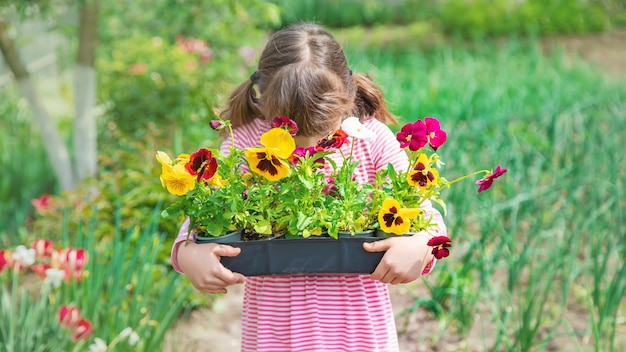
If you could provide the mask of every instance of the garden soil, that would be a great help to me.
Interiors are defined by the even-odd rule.
[[[429,293],[421,280],[405,285],[390,286],[390,294],[392,299],[399,334],[400,348],[402,352],[486,351],[490,336],[489,327],[482,325],[480,308],[475,316],[474,328],[465,339],[453,334],[454,326],[447,329],[424,308],[413,309],[410,314],[405,314],[419,297],[428,297]],[[239,351],[241,330],[240,323],[243,287],[239,285],[229,288],[229,294],[219,296],[211,308],[198,309],[179,319],[168,334],[165,352],[218,352]],[[598,35],[569,37],[552,37],[544,39],[543,48],[547,54],[558,48],[563,48],[567,54],[565,59],[571,62],[577,59],[585,60],[606,73],[608,79],[626,80],[626,31],[618,31]],[[573,341],[554,339],[545,347],[549,351],[593,351],[588,341],[582,336],[578,344],[573,345]],[[573,330],[582,334],[587,328],[586,307],[572,307],[567,314]],[[616,335],[626,336],[626,326],[622,321]],[[484,316],[488,317],[489,313],[485,307]]]

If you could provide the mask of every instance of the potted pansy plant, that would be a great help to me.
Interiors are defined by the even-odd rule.
[[[157,152],[157,159],[162,166],[161,183],[171,193],[182,197],[163,211],[164,217],[187,219],[195,240],[201,242],[230,242],[226,237],[235,234],[239,236],[232,245],[242,248],[241,254],[235,257],[222,257],[223,264],[233,270],[249,275],[288,274],[308,272],[339,272],[369,273],[375,268],[383,254],[365,252],[361,246],[363,241],[376,240],[375,236],[384,237],[428,230],[434,225],[421,208],[426,201],[437,203],[445,210],[445,203],[440,197],[440,191],[459,181],[484,172],[485,177],[477,182],[480,192],[489,188],[494,179],[507,172],[498,166],[495,171],[481,170],[450,181],[440,176],[438,168],[443,164],[435,151],[445,143],[447,136],[437,120],[431,117],[404,125],[396,137],[401,147],[406,148],[410,162],[408,170],[395,170],[392,165],[378,172],[375,184],[361,184],[352,177],[359,164],[352,156],[353,145],[345,156],[341,147],[358,139],[369,140],[375,136],[355,117],[346,118],[340,129],[307,148],[296,147],[294,137],[299,129],[292,120],[281,116],[271,120],[271,129],[260,136],[259,145],[241,150],[234,147],[234,137],[229,121],[214,120],[210,126],[217,130],[228,128],[233,143],[226,155],[206,148],[171,159],[165,152]],[[449,256],[450,238],[444,236],[433,236],[428,244],[437,259]],[[329,156],[333,153],[341,153],[343,163],[339,164]],[[318,170],[324,166],[332,171],[328,176]],[[354,238],[356,234],[364,234],[362,239]]]

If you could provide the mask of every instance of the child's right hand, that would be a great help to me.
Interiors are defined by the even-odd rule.
[[[192,283],[195,288],[201,291],[212,293],[227,293],[227,286],[243,283],[246,277],[241,274],[233,272],[223,266],[220,261],[220,257],[225,256],[231,257],[236,256],[240,253],[241,249],[222,244],[199,244],[191,242],[179,244],[177,256],[179,266]]]

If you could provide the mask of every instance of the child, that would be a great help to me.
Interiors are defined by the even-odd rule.
[[[411,282],[432,269],[434,259],[427,244],[430,235],[420,231],[412,236],[395,237],[364,244],[364,250],[371,252],[387,251],[372,275],[304,275],[248,277],[232,272],[220,264],[220,256],[238,256],[240,249],[222,244],[184,244],[188,228],[184,225],[172,248],[172,262],[175,270],[186,274],[196,288],[209,293],[226,293],[228,286],[245,282],[242,321],[242,351],[398,351],[398,340],[387,285]],[[275,116],[287,116],[297,123],[299,132],[295,139],[298,146],[305,147],[315,144],[318,140],[340,128],[342,120],[350,116],[357,116],[376,135],[372,141],[355,140],[353,156],[361,163],[354,176],[361,182],[374,182],[376,172],[392,163],[396,169],[407,169],[409,160],[386,123],[397,122],[387,109],[381,91],[367,76],[354,73],[349,69],[343,50],[331,34],[318,25],[300,24],[278,31],[270,39],[261,55],[257,71],[246,81],[234,90],[221,117],[232,122],[236,148],[258,146],[260,135],[270,129],[269,121]],[[428,203],[425,208],[427,215],[432,215],[437,226],[430,229],[431,234],[446,235],[446,229],[440,214]],[[230,135],[222,145],[222,152],[227,152],[231,142]],[[349,143],[344,146],[344,154],[351,152]],[[341,164],[340,153],[333,156]]]

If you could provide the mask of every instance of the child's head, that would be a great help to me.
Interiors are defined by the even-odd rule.
[[[385,122],[396,121],[385,106],[381,90],[366,76],[352,73],[348,65],[343,49],[331,34],[323,28],[314,24],[299,24],[276,32],[269,40],[260,57],[257,71],[253,73],[249,80],[241,84],[232,94],[222,117],[230,120],[236,126],[246,123],[254,118],[270,119],[276,116],[286,116],[294,120],[299,128],[299,134],[306,137],[323,136],[337,129],[344,118],[355,115],[362,118],[373,116]],[[256,83],[260,95],[253,89]]]

